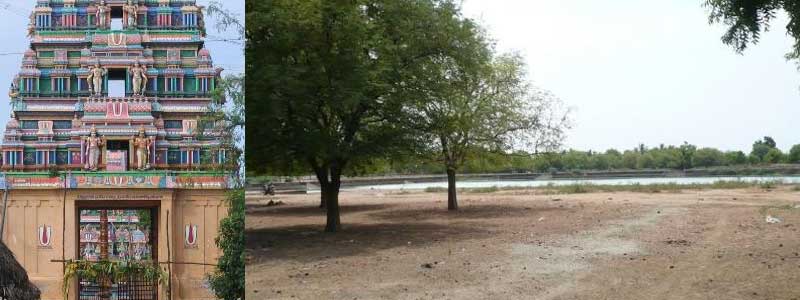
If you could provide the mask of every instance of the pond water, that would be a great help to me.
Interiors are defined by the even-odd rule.
[[[655,184],[710,184],[719,181],[735,181],[752,182],[779,181],[788,184],[793,184],[800,183],[800,176],[718,176],[714,177],[678,177],[656,178],[622,178],[600,179],[564,179],[542,180],[504,180],[460,181],[456,184],[458,188],[477,188],[500,187],[538,187],[552,185],[591,184],[598,185],[632,185],[637,183],[642,185]],[[343,187],[342,190],[399,190],[408,189],[410,190],[432,188],[447,188],[447,181],[439,182],[410,183],[398,184],[386,184]]]

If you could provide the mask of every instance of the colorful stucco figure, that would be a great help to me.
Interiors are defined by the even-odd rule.
[[[87,76],[88,90],[90,94],[95,95],[101,96],[103,91],[104,76],[106,76],[108,72],[106,68],[101,67],[99,63],[97,63],[93,66],[89,66],[89,75]]]
[[[87,152],[87,164],[85,168],[92,171],[96,171],[98,170],[101,147],[105,146],[105,140],[101,137],[97,136],[97,129],[93,126],[90,132],[90,135],[86,138]]]
[[[149,150],[152,144],[151,138],[147,137],[144,128],[142,127],[139,132],[139,135],[135,138],[134,142],[136,157],[136,165],[138,170],[145,170],[150,168],[149,159]]]
[[[132,82],[132,90],[134,96],[139,96],[143,95],[143,91],[147,88],[147,69],[139,65],[138,60],[131,69],[130,67],[129,73],[131,74]]]

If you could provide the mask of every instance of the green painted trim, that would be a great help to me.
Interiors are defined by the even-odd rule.
[[[85,36],[87,31],[91,31],[89,30],[38,30],[36,31],[38,35],[47,36],[67,36],[71,35],[78,36]]]
[[[197,51],[195,50],[181,50],[180,53],[181,58],[193,58],[197,57]]]
[[[124,89],[126,94],[128,93],[132,93],[132,84],[129,80],[130,76],[129,72],[130,70],[131,69],[127,68],[125,70],[125,78]]]

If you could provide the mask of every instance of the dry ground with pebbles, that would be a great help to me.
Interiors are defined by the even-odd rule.
[[[343,230],[335,234],[323,233],[324,213],[317,208],[318,195],[281,195],[269,198],[255,194],[248,195],[247,234],[247,299],[800,299],[800,193],[785,186],[774,190],[751,189],[639,193],[626,192],[547,195],[535,190],[502,191],[493,193],[460,193],[461,211],[446,211],[446,195],[442,193],[408,192],[343,192],[340,197]],[[768,225],[765,215],[778,216],[783,222]],[[284,201],[285,205],[266,207],[268,199]]]

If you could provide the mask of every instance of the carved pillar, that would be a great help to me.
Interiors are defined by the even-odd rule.
[[[129,146],[128,155],[127,153],[129,160],[128,166],[128,170],[133,170],[134,166],[136,165],[135,158],[136,149],[135,148],[135,136],[132,136],[129,140]]]
[[[85,144],[85,140],[82,136],[81,138],[80,147],[79,162],[79,164],[83,167],[84,167],[87,160],[86,161],[85,155],[86,157]]]
[[[98,169],[100,169],[100,166],[104,166],[105,167],[107,163],[107,145],[105,144],[103,145],[98,147],[100,152],[100,158],[98,161]]]

